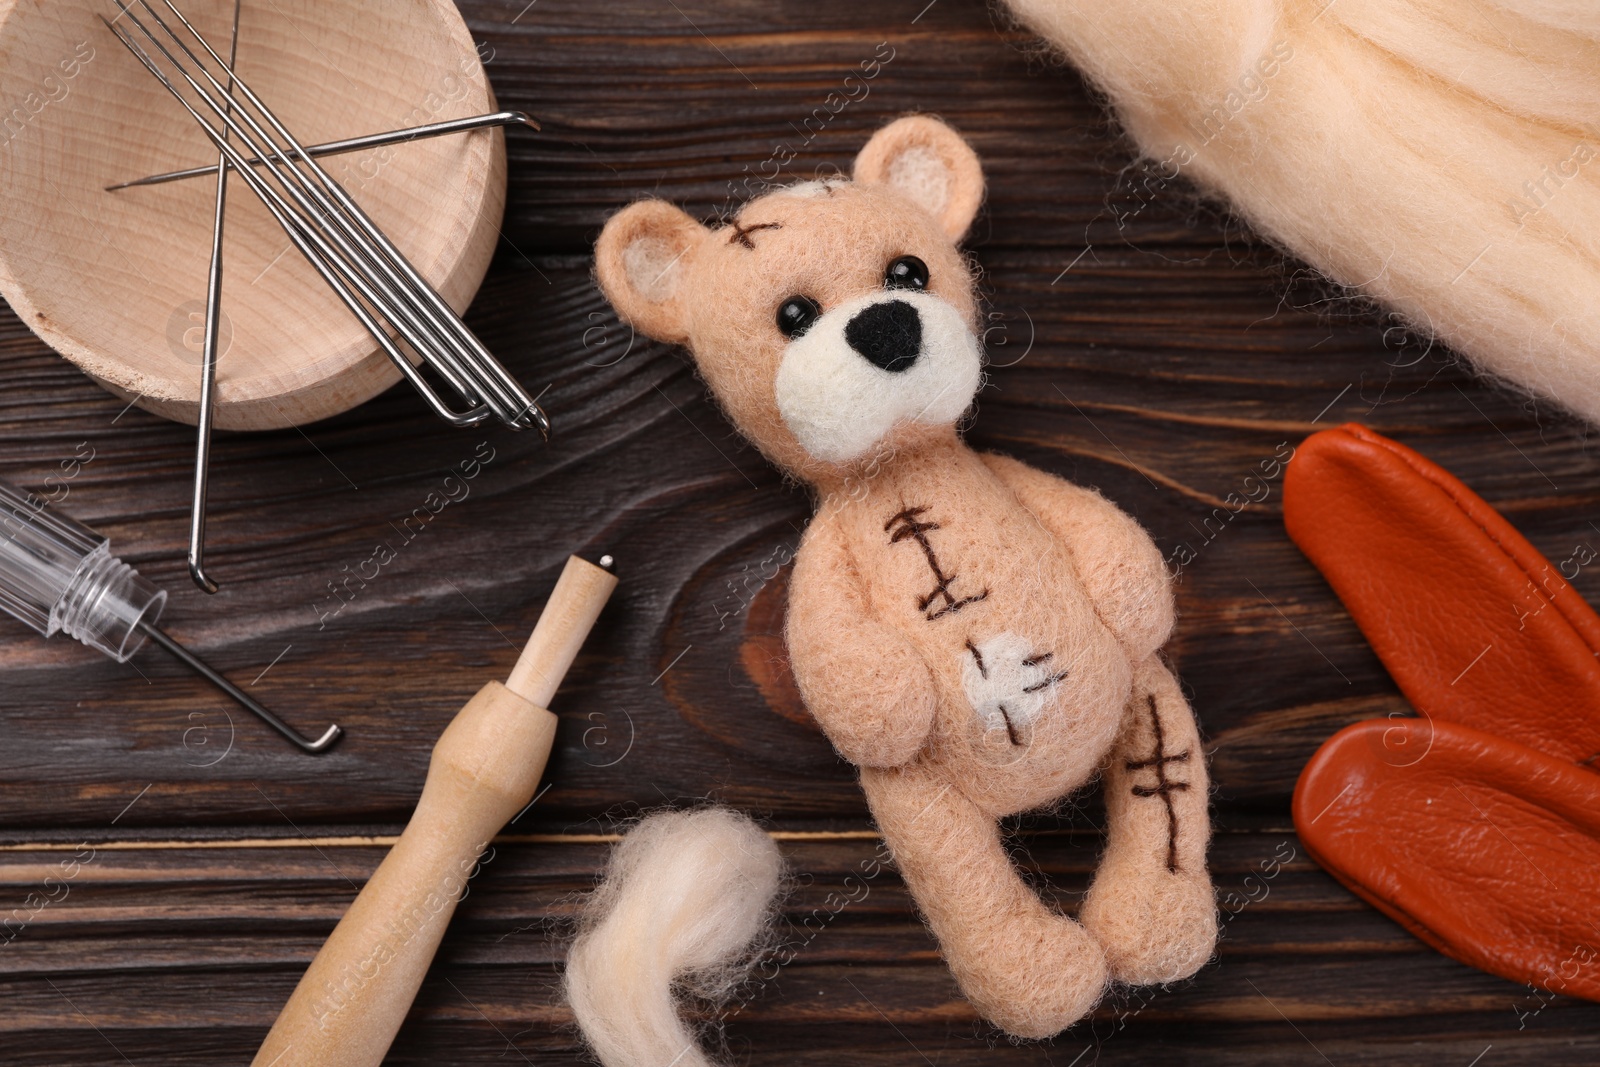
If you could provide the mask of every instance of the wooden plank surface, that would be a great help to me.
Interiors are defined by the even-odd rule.
[[[1300,766],[1340,725],[1407,707],[1330,591],[1283,534],[1278,493],[1222,522],[1213,511],[1279,451],[1319,427],[1355,418],[1412,444],[1460,475],[1558,562],[1599,541],[1600,468],[1581,425],[1474,379],[1452,357],[1312,278],[1214,208],[1174,192],[1144,204],[1128,150],[1081,81],[973,0],[774,3],[749,0],[470,0],[462,4],[502,105],[536,113],[544,133],[512,132],[505,241],[468,321],[558,420],[550,445],[496,429],[448,431],[404,388],[305,431],[219,438],[214,457],[211,566],[225,590],[210,600],[190,587],[182,565],[192,433],[114,400],[0,314],[0,474],[37,489],[70,457],[92,451],[63,503],[172,594],[169,628],[308,733],[339,720],[350,735],[326,758],[303,758],[155,652],[123,668],[63,639],[47,643],[0,621],[0,912],[27,919],[0,951],[0,1063],[244,1063],[303,968],[415,803],[433,738],[485,678],[504,677],[569,551],[612,551],[624,582],[555,704],[563,722],[546,794],[517,822],[472,886],[391,1063],[582,1062],[556,991],[561,937],[618,821],[644,808],[715,798],[750,810],[781,836],[799,883],[786,911],[796,956],[725,1020],[729,1055],[750,1064],[1529,1064],[1588,1064],[1600,1059],[1600,1006],[1537,995],[1437,956],[1344,891],[1305,858],[1289,827],[1288,798]],[[640,195],[663,194],[706,218],[737,206],[739,183],[787,145],[790,177],[845,168],[873,128],[913,108],[942,114],[982,153],[992,190],[970,246],[982,268],[994,367],[971,438],[1103,491],[1145,523],[1166,553],[1188,545],[1172,652],[1207,737],[1215,770],[1215,879],[1232,915],[1217,960],[1181,988],[1124,995],[1054,1042],[1017,1046],[979,1022],[960,999],[892,871],[837,912],[826,902],[877,848],[853,777],[799,710],[779,656],[782,588],[808,503],[732,433],[677,352],[628,337],[591,284],[589,247],[607,213]],[[1021,823],[1017,846],[1070,909],[1093,868],[1099,807],[1090,799],[1069,813]],[[457,463],[491,456],[465,496],[407,542],[394,529]],[[873,56],[888,56],[864,97],[828,115],[827,95]],[[376,580],[342,584],[384,541],[400,548]],[[1592,601],[1600,576],[1591,566],[1574,583]],[[75,877],[45,881],[76,856]],[[1264,881],[1261,864],[1296,857]]]

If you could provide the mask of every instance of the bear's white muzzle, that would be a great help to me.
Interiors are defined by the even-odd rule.
[[[845,463],[862,457],[898,423],[909,421],[932,425],[951,424],[965,412],[981,383],[981,352],[977,341],[956,309],[939,297],[926,292],[895,290],[872,293],[829,310],[785,349],[775,383],[777,405],[784,422],[808,454],[824,462]]]

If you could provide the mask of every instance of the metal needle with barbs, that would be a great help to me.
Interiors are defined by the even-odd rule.
[[[312,156],[318,158],[407,143],[418,140],[488,128],[520,125],[539,130],[540,124],[526,113],[515,111],[500,111],[485,114],[402,128],[391,131],[307,146],[306,151]],[[157,185],[215,174],[218,166],[208,165],[158,174],[106,186],[105,191],[112,192],[131,188]],[[246,161],[256,167],[264,166],[266,161],[252,157]]]
[[[435,411],[454,426],[472,426],[495,414],[514,428],[549,425],[542,412],[351,197],[316,162],[238,74],[211,47],[170,0],[159,0],[188,31],[182,38],[148,0],[135,1],[161,35],[147,26],[128,3],[119,0],[118,24],[101,20],[189,114],[278,222],[291,241]],[[469,411],[455,412],[436,392],[389,336],[391,331],[439,373],[470,405]],[[252,169],[245,158],[196,107],[205,108],[262,161],[272,183]],[[191,38],[232,81],[241,95],[230,94],[188,43]],[[163,40],[168,39],[192,66],[187,66]],[[212,92],[223,94],[228,106],[221,104]],[[180,83],[196,98],[191,103]]]
[[[201,387],[197,429],[197,442],[191,514],[190,545],[187,559],[191,580],[208,595],[216,593],[219,587],[204,571],[204,547],[210,453],[214,410],[214,395],[219,344],[223,261],[223,240],[229,167],[225,156],[219,156],[214,213],[214,228],[208,279],[203,338]],[[242,0],[235,0],[230,47],[230,65],[236,64],[239,28]]]
[[[205,516],[219,336],[222,252],[226,189],[229,172],[237,172],[273,215],[296,246],[435,411],[453,425],[472,426],[493,415],[515,430],[534,426],[547,435],[550,422],[536,404],[344,190],[315,161],[316,157],[494,126],[536,123],[519,112],[498,112],[305,148],[235,73],[239,10],[236,0],[232,52],[225,62],[170,0],[160,0],[226,78],[225,87],[190,46],[146,0],[115,0],[119,13],[160,54],[202,105],[223,123],[219,128],[204,119],[145,47],[111,21],[101,20],[172,94],[219,150],[218,165],[158,175],[109,187],[113,190],[217,173],[218,187],[205,321],[200,408],[189,555],[190,577],[208,594],[218,590],[204,568]],[[391,330],[472,405],[465,413],[449,408],[390,338]],[[133,14],[134,3],[147,14],[160,36]],[[168,38],[193,66],[188,68],[161,38]],[[234,135],[249,155],[233,147]],[[272,183],[256,171],[264,168]]]
[[[325,752],[343,733],[335,723],[317,739],[308,740],[159,628],[157,624],[168,596],[111,553],[108,539],[60,512],[47,510],[43,501],[0,480],[0,608],[48,638],[62,631],[120,663],[127,663],[148,638],[160,645],[308,754]]]

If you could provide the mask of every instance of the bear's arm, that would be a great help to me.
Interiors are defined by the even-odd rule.
[[[841,755],[858,766],[889,768],[903,765],[915,757],[931,731],[937,701],[936,690],[926,664],[901,634],[874,619],[854,563],[836,528],[826,515],[817,517],[807,531],[797,556],[790,587],[786,636],[793,672],[805,703]]]
[[[1100,615],[1128,651],[1133,662],[1141,662],[1165,643],[1174,625],[1174,606],[1167,569],[1155,543],[1137,522],[1099,494],[1005,456],[982,453],[981,459],[1031,513],[1062,542]]]

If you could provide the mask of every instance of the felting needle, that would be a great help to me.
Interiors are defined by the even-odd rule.
[[[134,14],[129,0],[117,0],[119,23],[100,19],[194,119],[279,222],[287,234],[434,410],[454,425],[473,425],[492,413],[513,429],[537,426],[546,435],[549,419],[460,319],[459,313],[432,287],[350,195],[306,150],[170,0],[134,0],[155,29]],[[462,414],[449,408],[388,336],[396,330],[416,353],[450,383],[473,408]],[[258,157],[289,198],[284,199],[197,109],[197,104],[219,119]],[[212,73],[211,64],[222,68],[243,97],[235,97]],[[166,8],[187,33],[181,36],[157,10],[154,2]],[[209,65],[190,47],[189,38],[212,60]],[[133,32],[148,40],[152,53],[134,40]],[[213,92],[229,96],[227,108],[217,101]],[[191,103],[180,84],[197,98]]]
[[[501,111],[481,115],[449,120],[308,146],[306,152],[316,158],[406,143],[411,141],[499,126],[526,125],[535,130],[541,129],[539,123],[525,112]],[[129,188],[162,184],[216,173],[217,167],[212,165],[162,173],[105,187],[105,191],[117,191]],[[261,158],[252,156],[246,160],[252,167],[267,165]]]
[[[201,387],[188,559],[188,567],[193,582],[206,593],[215,594],[220,587],[204,571],[204,547],[215,386],[219,344],[226,199],[229,169],[226,156],[218,155],[213,242],[209,271],[204,328]],[[229,63],[230,71],[237,61],[237,50],[242,0],[235,0]],[[228,131],[224,128],[221,135],[227,139]],[[233,80],[230,72],[229,87]]]

